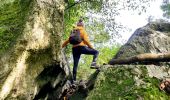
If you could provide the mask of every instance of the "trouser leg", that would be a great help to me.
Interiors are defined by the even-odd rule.
[[[90,47],[83,47],[82,51],[80,52],[83,54],[93,55],[93,62],[96,62],[98,57],[99,53],[97,50],[89,48]]]
[[[93,62],[96,62],[99,54],[100,53],[96,50],[93,57]]]
[[[79,53],[75,53],[77,52],[73,50],[73,61],[74,59],[73,63],[74,61],[73,68],[73,80],[76,81],[77,69],[80,57],[80,54]]]

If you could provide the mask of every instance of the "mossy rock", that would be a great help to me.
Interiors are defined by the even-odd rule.
[[[169,100],[169,98],[170,96],[163,92],[159,90],[159,89],[158,85],[160,84],[160,80],[156,78],[152,77],[152,78],[148,76],[146,66],[140,65],[137,66],[133,65],[127,65],[123,66],[115,66],[107,69],[99,73],[94,89],[90,92],[88,98],[87,96],[87,100],[139,100],[143,99],[146,100]],[[135,70],[138,69],[138,71]]]
[[[28,12],[31,8],[30,6],[31,2],[31,0],[15,0],[12,2],[8,2],[2,1],[0,9],[0,54],[4,54],[2,53],[6,51],[10,48],[15,44],[17,39],[21,34],[24,28],[24,25],[26,21]]]

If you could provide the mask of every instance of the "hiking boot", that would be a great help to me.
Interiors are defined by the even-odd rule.
[[[92,66],[96,66],[96,62],[92,62],[91,65]]]
[[[94,69],[98,69],[96,62],[92,62],[91,65],[90,69],[91,68]]]

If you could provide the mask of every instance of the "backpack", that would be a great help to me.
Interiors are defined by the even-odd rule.
[[[80,35],[80,30],[76,29],[74,29],[73,31],[72,29],[69,39],[70,44],[75,45],[81,43],[83,40]]]

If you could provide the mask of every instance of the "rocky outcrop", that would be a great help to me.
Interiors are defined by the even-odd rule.
[[[160,53],[165,54],[170,52],[170,23],[164,21],[160,21],[158,22],[153,22],[149,23],[145,26],[136,30],[132,36],[131,36],[126,44],[122,46],[114,58],[115,59],[119,59],[131,57],[136,56],[140,53],[139,58],[134,59],[135,62],[135,60],[139,60],[141,59],[140,55],[143,55],[144,58],[144,54],[156,54]],[[148,72],[149,72],[148,75],[152,74],[151,75],[151,76],[156,77],[160,79],[163,79],[164,77],[168,77],[169,75],[169,62],[166,63],[165,66],[161,66],[159,62],[160,61],[153,62],[153,63],[151,62],[153,61],[148,59],[144,61],[148,61],[152,63],[150,64],[154,64],[153,65],[147,66]],[[158,76],[160,77],[157,77],[158,73],[163,73]],[[136,63],[138,64],[141,62],[139,61]],[[162,57],[161,55],[160,59]],[[165,61],[170,61],[168,60],[167,60]],[[132,62],[134,63],[133,60]],[[167,66],[168,66],[168,67],[164,67]],[[167,74],[162,74],[165,73]]]
[[[166,61],[162,62],[157,61],[155,62],[151,62],[154,60],[150,60],[143,56],[151,55],[154,54],[162,53],[162,54],[170,52],[170,23],[166,22],[162,21],[164,22],[154,22],[150,23],[143,27],[136,30],[135,32],[130,38],[126,44],[122,46],[116,55],[111,61],[113,65],[106,65],[102,66],[102,69],[97,78],[96,83],[93,90],[89,93],[88,97],[85,98],[88,100],[97,100],[101,99],[102,100],[106,99],[111,100],[113,99],[118,100],[169,100],[169,95],[164,92],[159,90],[159,85],[161,81],[166,79],[170,79],[170,69],[169,58],[167,59],[167,63]],[[118,63],[113,61],[118,61],[120,60],[124,62],[127,62],[123,60],[129,60],[129,58],[131,63]],[[150,62],[151,63],[141,63],[140,61],[141,59],[146,61],[146,60]],[[115,65],[117,64],[122,64],[120,65]]]
[[[88,100],[169,100],[169,98],[170,96],[164,92],[159,90],[160,78],[164,77],[162,76],[167,76],[163,78],[167,78],[168,75],[169,77],[169,65],[123,65],[116,65],[112,66],[106,65],[108,66],[103,66],[104,69],[100,72],[96,81],[96,83],[93,90],[90,92],[86,98]],[[162,69],[158,69],[161,67],[162,67]]]
[[[152,22],[141,28],[137,29],[134,33],[129,39],[126,44],[121,47],[119,51],[115,57],[116,59],[118,58],[122,58],[134,56],[139,54],[148,53],[168,53],[166,52],[170,51],[170,23],[162,21],[163,22]]]
[[[163,21],[159,22],[152,22],[147,24],[147,25],[136,30],[132,36],[130,38],[126,44],[122,46],[116,55],[110,62],[116,63],[113,61],[121,60],[121,58],[123,62],[129,61],[132,63],[141,64],[142,61],[149,62],[151,63],[148,63],[153,65],[147,67],[149,73],[148,73],[149,76],[151,74],[151,76],[156,77],[160,79],[162,79],[169,76],[169,67],[164,67],[167,66],[169,66],[169,56],[168,59],[164,59],[166,63],[165,62],[165,66],[162,66],[160,65],[159,60],[156,60],[156,62],[152,62],[155,60],[148,58],[155,58],[155,54],[159,54],[160,53],[165,54],[169,54],[170,50],[170,23]],[[156,76],[157,73],[163,73],[159,75],[159,77]],[[161,59],[164,58],[162,57],[164,56],[157,57]],[[126,64],[130,64],[131,63],[126,63]],[[149,72],[153,72],[154,73],[151,73]],[[162,74],[165,73],[167,74]],[[159,66],[161,67],[158,67]],[[168,70],[165,70],[166,69]]]
[[[62,92],[62,85],[64,85],[66,79],[69,75],[69,69],[66,63],[64,56],[61,51],[61,38],[63,30],[63,22],[64,4],[64,0],[14,0],[10,2],[6,2],[2,7],[8,5],[7,8],[11,7],[15,8],[15,5],[19,6],[19,9],[16,9],[14,12],[8,11],[10,9],[5,9],[7,14],[6,16],[11,15],[11,17],[5,20],[9,21],[18,19],[17,20],[13,22],[13,27],[9,29],[13,30],[11,34],[18,34],[16,40],[11,44],[15,46],[9,46],[8,51],[3,51],[0,57],[0,100],[28,100],[44,98],[51,100],[55,100],[60,97],[60,92]],[[17,17],[12,17],[12,14],[22,15],[21,11],[26,11],[22,17],[23,18],[17,19]],[[4,26],[0,28],[10,27],[10,22],[4,24]],[[19,21],[23,23],[18,25]],[[20,29],[15,32],[18,28]],[[23,6],[22,4],[27,4]],[[5,32],[7,31],[2,31]]]

